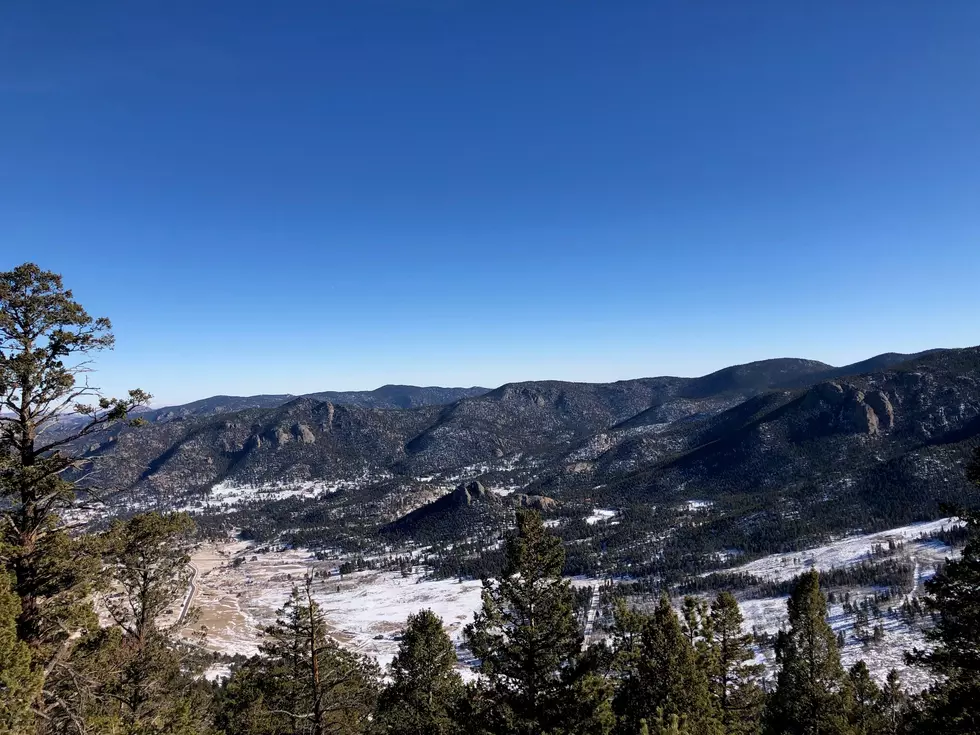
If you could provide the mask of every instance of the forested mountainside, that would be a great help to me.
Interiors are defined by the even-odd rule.
[[[870,437],[885,445],[907,447],[916,436],[933,439],[970,415],[976,398],[975,369],[968,351],[942,351],[905,364],[921,367],[857,375],[851,383],[819,385],[808,392],[772,389],[825,378],[831,368],[812,361],[780,359],[729,368],[701,378],[647,378],[600,385],[551,381],[508,384],[484,394],[444,405],[402,410],[367,408],[304,397],[270,409],[258,408],[116,430],[98,444],[87,447],[90,457],[98,456],[98,484],[111,489],[131,488],[165,494],[204,491],[218,482],[258,483],[278,481],[347,480],[378,471],[406,477],[503,459],[537,457],[550,470],[561,471],[567,459],[574,474],[592,474],[605,479],[664,461],[681,481],[707,476],[761,452],[776,459],[791,448],[839,436]],[[846,442],[858,452],[870,442]],[[700,455],[681,457],[703,446]]]
[[[600,385],[551,381],[508,384],[484,394],[445,405],[406,409],[365,408],[301,397],[279,406],[115,430],[103,442],[86,447],[95,471],[88,480],[103,488],[133,491],[137,507],[187,507],[265,538],[287,531],[304,544],[370,545],[373,533],[391,533],[453,544],[480,527],[488,538],[500,532],[504,514],[492,500],[466,509],[466,523],[455,517],[452,503],[427,517],[426,507],[461,484],[479,478],[493,495],[521,494],[545,499],[564,539],[578,542],[569,552],[569,565],[594,569],[598,563],[617,569],[648,564],[653,555],[665,555],[664,568],[702,568],[729,547],[750,554],[786,550],[844,530],[875,529],[938,516],[941,502],[963,500],[966,486],[959,466],[980,429],[980,348],[931,351],[918,356],[885,355],[858,364],[877,368],[857,375],[810,361],[783,359],[732,367],[701,378],[647,378]],[[615,508],[621,523],[595,528],[581,520],[595,507]]]
[[[481,395],[490,389],[480,387],[460,388],[431,386],[427,387],[404,385],[386,385],[370,391],[325,391],[297,396],[289,394],[245,396],[214,396],[185,404],[150,410],[142,413],[142,417],[151,422],[163,422],[181,418],[191,418],[209,416],[256,408],[261,409],[275,408],[301,397],[338,404],[374,408],[413,408],[423,406],[448,404],[464,398]]]

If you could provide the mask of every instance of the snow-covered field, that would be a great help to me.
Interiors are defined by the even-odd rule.
[[[207,630],[206,647],[227,653],[255,654],[261,641],[261,628],[274,622],[277,611],[287,599],[293,586],[301,584],[308,571],[315,571],[314,596],[322,607],[332,635],[343,645],[371,656],[384,665],[392,659],[398,644],[394,637],[404,626],[409,614],[430,608],[441,617],[454,640],[458,642],[465,624],[471,620],[480,603],[480,581],[425,580],[416,572],[404,577],[397,571],[364,571],[340,576],[337,561],[318,561],[306,550],[286,550],[255,554],[247,543],[204,547],[193,555],[193,562],[200,570],[194,604],[201,612],[200,619],[183,631],[187,635],[195,634],[203,624]],[[244,556],[245,562],[232,566],[233,558]]]
[[[734,568],[728,571],[747,573],[765,580],[780,581],[790,579],[810,569],[821,571],[853,565],[869,559],[874,546],[881,545],[887,547],[889,542],[906,543],[910,551],[934,568],[936,563],[941,562],[947,549],[941,545],[931,544],[908,544],[921,536],[963,524],[952,518],[945,518],[934,521],[914,524],[876,533],[846,537],[832,543],[804,551],[784,553],[765,557]]]
[[[459,645],[463,629],[480,605],[479,581],[425,580],[417,568],[404,576],[398,571],[365,571],[339,575],[340,558],[317,560],[307,549],[259,550],[253,543],[231,542],[201,546],[191,559],[198,572],[193,602],[201,616],[183,631],[190,636],[206,626],[208,649],[251,655],[258,651],[262,627],[271,624],[294,585],[301,584],[306,574],[315,572],[314,594],[323,609],[332,635],[343,645],[374,658],[383,666],[390,662],[398,648],[398,636],[410,614],[429,607],[442,618],[453,640]],[[869,560],[873,547],[893,545],[892,555],[914,564],[913,597],[923,592],[922,584],[954,550],[935,541],[923,541],[920,537],[957,524],[952,518],[848,538],[805,551],[769,556],[734,568],[770,581],[787,580],[809,569],[827,571]],[[882,604],[881,617],[870,622],[884,628],[883,640],[865,644],[854,636],[855,614],[845,612],[840,600],[829,607],[829,620],[835,631],[844,633],[843,662],[848,666],[863,658],[875,676],[882,680],[891,668],[899,668],[908,687],[916,690],[929,682],[923,671],[904,669],[904,651],[923,646],[922,621],[906,622],[896,612],[903,599],[894,599]],[[774,633],[786,624],[786,597],[739,599],[747,631]],[[586,521],[590,523],[615,522],[616,510],[596,508]],[[852,603],[874,597],[878,589],[849,589]],[[596,579],[574,578],[574,586],[599,586]],[[761,652],[771,666],[772,651]]]
[[[351,479],[327,481],[320,480],[292,481],[285,480],[276,482],[259,484],[241,484],[230,481],[224,481],[216,484],[199,500],[175,509],[179,511],[195,512],[206,511],[212,513],[232,510],[241,503],[259,500],[264,501],[275,501],[295,497],[310,498],[356,488],[366,484],[382,481],[391,477],[390,473],[376,473]]]
[[[913,590],[904,598],[891,600],[882,604],[881,619],[870,619],[870,625],[880,624],[884,630],[884,638],[878,642],[863,643],[854,636],[856,614],[845,612],[843,603],[839,602],[829,605],[828,620],[835,632],[844,634],[846,641],[841,653],[844,666],[850,666],[863,658],[875,677],[883,681],[890,669],[895,668],[901,672],[904,684],[908,689],[918,691],[930,682],[925,670],[906,666],[904,656],[907,651],[926,646],[922,628],[924,621],[909,623],[902,620],[895,610],[905,601],[924,593],[923,583],[934,575],[937,568],[944,560],[958,556],[956,551],[938,542],[921,540],[921,536],[961,524],[956,519],[945,518],[936,521],[914,524],[876,533],[843,538],[833,543],[800,552],[773,555],[739,566],[731,571],[749,573],[762,579],[777,581],[788,580],[810,569],[823,571],[850,566],[870,560],[873,547],[880,546],[887,550],[890,542],[895,544],[894,558],[905,559],[913,564]],[[786,597],[739,600],[747,631],[774,633],[785,626],[787,618]],[[878,590],[869,587],[848,590],[853,603],[873,597]],[[771,650],[765,658],[770,666],[774,664]]]
[[[589,525],[594,525],[601,522],[608,522],[615,523],[614,519],[618,516],[618,511],[611,509],[600,509],[596,508],[590,515],[583,520]]]
[[[690,499],[683,504],[688,511],[697,511],[710,509],[713,505],[713,501],[694,499]]]
[[[184,629],[183,634],[191,638],[206,626],[206,648],[230,654],[252,655],[258,651],[262,628],[272,623],[294,585],[300,585],[309,571],[315,572],[314,597],[322,607],[331,635],[345,647],[370,656],[383,666],[390,662],[398,648],[398,634],[403,630],[409,615],[428,608],[441,617],[453,641],[460,646],[464,628],[481,604],[481,583],[476,580],[427,580],[416,569],[404,577],[399,571],[364,571],[339,575],[339,560],[317,560],[310,552],[300,549],[257,552],[253,545],[242,542],[201,546],[191,558],[198,571],[193,605],[201,611],[199,618]],[[598,586],[598,581],[577,576],[570,581],[575,587]],[[235,558],[244,558],[245,562],[233,563]],[[216,668],[211,675],[223,673]]]

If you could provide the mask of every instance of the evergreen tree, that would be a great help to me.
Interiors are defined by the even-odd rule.
[[[98,710],[102,723],[113,721],[120,733],[191,733],[197,731],[208,708],[191,707],[196,691],[189,646],[176,638],[176,632],[187,623],[185,601],[192,575],[187,550],[194,524],[186,514],[163,515],[151,513],[136,516],[125,522],[116,522],[106,537],[106,568],[114,583],[104,598],[104,606],[113,620],[115,629],[103,630],[87,650],[104,669],[98,679],[102,705]]]
[[[616,732],[626,735],[633,732],[642,725],[649,726],[644,717],[646,710],[644,702],[644,694],[639,672],[641,655],[641,638],[648,616],[628,606],[624,599],[616,598],[613,608],[612,648],[613,652],[612,671],[616,684],[612,704],[617,720]]]
[[[265,630],[266,639],[260,648],[260,654],[235,671],[222,688],[217,723],[227,735],[354,735],[367,732],[376,701],[378,676],[377,667],[370,661],[341,648],[328,636],[323,616],[312,596],[312,578],[308,577],[304,589],[294,588],[290,598],[279,612],[277,622]]]
[[[765,667],[754,663],[754,654],[751,647],[752,636],[742,632],[743,620],[736,598],[730,592],[721,592],[713,602],[710,610],[713,655],[709,671],[712,695],[727,735],[749,735],[759,731],[764,700],[764,693],[759,683]]]
[[[430,610],[424,610],[409,617],[407,627],[397,653],[390,667],[391,684],[382,692],[377,709],[377,718],[381,732],[397,735],[448,735],[457,731],[455,717],[463,691],[463,683],[456,669],[457,659],[454,647],[443,627],[442,620]]]
[[[913,651],[908,660],[928,667],[938,679],[925,696],[926,729],[932,732],[955,733],[980,733],[980,603],[980,511],[960,511],[968,530],[968,540],[960,559],[947,561],[941,572],[926,584],[926,606],[937,619],[935,627],[926,633],[935,646],[931,651]],[[968,479],[980,487],[980,447],[968,469]]]
[[[850,718],[853,735],[885,735],[887,731],[882,709],[882,695],[880,689],[871,677],[864,660],[858,662],[847,671],[850,682],[851,701],[850,706]]]
[[[76,504],[72,485],[63,475],[80,464],[79,441],[127,418],[128,412],[150,398],[141,391],[131,391],[127,399],[109,399],[78,378],[90,371],[89,355],[114,345],[108,319],[91,317],[64,287],[60,276],[27,263],[10,271],[0,273],[0,508],[0,565],[13,574],[13,591],[20,599],[16,635],[31,648],[31,663],[42,679],[42,695],[51,691],[47,680],[67,675],[72,647],[98,625],[90,603],[91,588],[100,567],[87,542],[75,540],[68,535],[61,514]],[[59,705],[55,697],[46,696],[36,706],[45,722],[52,722]],[[80,420],[74,424],[63,423],[64,415],[73,411]],[[50,431],[58,423],[67,430]]]
[[[548,534],[538,513],[522,510],[517,511],[517,533],[508,539],[506,566],[500,579],[484,581],[481,609],[464,632],[467,645],[480,662],[480,691],[485,729],[497,735],[534,735],[606,732],[610,726],[608,696],[603,680],[595,675],[593,660],[582,653],[583,639],[574,615],[570,584],[561,577],[565,553],[559,538]]]
[[[699,623],[684,630],[667,597],[663,595],[652,616],[630,611],[622,604],[617,607],[614,635],[614,667],[617,690],[614,699],[614,709],[617,716],[617,733],[637,733],[645,720],[651,732],[669,732],[675,725],[685,732],[702,734],[722,732],[718,713],[710,695],[708,678],[693,641],[699,640],[702,628]]]
[[[616,732],[627,735],[645,727],[649,730],[649,725],[644,716],[646,710],[642,682],[640,677],[641,639],[648,616],[628,606],[623,598],[618,598],[614,601],[613,612],[612,645],[613,653],[612,670],[616,684],[612,704],[617,720]]]
[[[31,732],[34,719],[32,705],[40,688],[40,673],[31,668],[31,652],[27,645],[18,639],[16,633],[16,623],[20,608],[20,600],[11,592],[8,575],[0,570],[0,732],[16,735]]]
[[[881,707],[884,724],[884,733],[895,734],[905,731],[904,726],[908,704],[908,698],[902,687],[899,672],[895,669],[891,669],[888,674],[881,695]]]
[[[849,729],[846,717],[846,678],[841,664],[835,636],[826,619],[826,599],[819,587],[819,576],[814,570],[802,576],[788,602],[789,630],[780,632],[776,646],[777,662],[780,666],[776,690],[770,699],[767,720],[767,732],[780,735],[844,735]]]

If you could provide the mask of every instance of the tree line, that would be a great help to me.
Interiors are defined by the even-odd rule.
[[[0,732],[15,735],[79,734],[240,735],[409,735],[626,735],[670,733],[696,735],[883,735],[887,733],[977,733],[980,725],[980,514],[965,512],[967,543],[961,559],[949,562],[927,586],[926,606],[935,621],[928,650],[908,652],[908,663],[927,667],[936,677],[929,690],[909,696],[895,671],[879,687],[862,661],[845,671],[816,572],[800,577],[788,600],[788,626],[776,636],[776,681],[765,680],[734,595],[724,591],[711,601],[687,596],[677,610],[666,595],[647,613],[617,602],[610,642],[585,641],[571,584],[564,577],[565,547],[534,512],[518,509],[515,531],[507,537],[502,571],[484,580],[481,606],[462,638],[474,677],[463,680],[456,650],[437,615],[426,609],[410,616],[395,659],[385,670],[333,640],[309,579],[297,587],[263,635],[259,654],[233,664],[229,676],[214,684],[201,675],[214,659],[194,638],[178,634],[194,624],[188,604],[194,525],[185,514],[144,513],[111,522],[95,533],[81,533],[107,506],[84,448],[114,423],[139,423],[136,412],[150,397],[137,389],[121,400],[102,396],[86,381],[91,355],[114,345],[109,321],[89,316],[55,274],[28,263],[0,276]],[[980,451],[967,477],[980,485]],[[81,490],[71,479],[90,476]]]

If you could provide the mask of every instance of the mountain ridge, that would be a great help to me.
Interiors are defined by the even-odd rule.
[[[606,383],[538,381],[505,384],[493,390],[449,403],[397,408],[366,407],[321,400],[327,393],[297,397],[273,408],[248,408],[238,411],[154,422],[140,429],[117,428],[102,443],[88,447],[91,460],[100,459],[102,481],[118,489],[143,485],[148,490],[172,492],[203,491],[209,484],[235,479],[251,482],[349,479],[367,472],[424,473],[504,458],[519,453],[552,456],[579,443],[625,431],[647,432],[672,427],[661,436],[687,442],[709,430],[711,417],[721,416],[758,395],[781,390],[783,385],[813,385],[829,373],[827,367],[814,361],[783,358],[727,368],[700,378],[644,378]],[[893,363],[907,356],[893,354],[870,359],[880,364]],[[620,453],[632,451],[618,438],[598,440],[618,445]],[[650,443],[657,434],[647,433],[636,441]],[[914,354],[911,361],[929,359]]]

